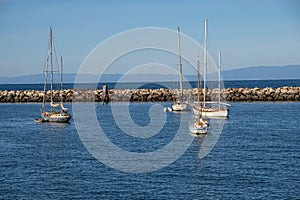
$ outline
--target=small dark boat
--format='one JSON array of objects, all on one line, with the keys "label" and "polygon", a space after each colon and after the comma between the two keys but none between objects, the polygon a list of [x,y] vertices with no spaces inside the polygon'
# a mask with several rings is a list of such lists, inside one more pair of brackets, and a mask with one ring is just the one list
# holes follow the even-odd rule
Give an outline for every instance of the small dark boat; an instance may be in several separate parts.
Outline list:
[{"label": "small dark boat", "polygon": [[42,123],[43,121],[44,120],[40,118],[36,118],[33,120],[37,123]]}]

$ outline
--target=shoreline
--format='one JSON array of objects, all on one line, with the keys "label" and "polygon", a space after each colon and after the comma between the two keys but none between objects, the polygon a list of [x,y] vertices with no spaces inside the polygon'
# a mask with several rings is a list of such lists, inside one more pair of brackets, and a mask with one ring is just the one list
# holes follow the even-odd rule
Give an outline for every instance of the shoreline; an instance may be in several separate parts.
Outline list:
[{"label": "shoreline", "polygon": [[[282,86],[284,87],[274,88],[269,87],[263,88],[227,88],[221,90],[221,101],[227,101],[231,102],[240,101],[248,102],[261,101],[300,101],[300,87],[296,87]],[[108,90],[108,96],[110,101],[115,102],[121,101],[142,102],[170,102],[175,101],[179,93],[178,89],[162,89],[112,89]],[[54,101],[59,101],[61,96],[64,102],[102,102],[106,97],[102,90],[89,90],[83,89],[79,90],[75,89],[67,89],[60,91],[55,89],[53,92]],[[43,98],[43,91],[37,90],[0,90],[0,103],[11,103],[42,102]],[[218,89],[207,89],[206,98],[207,101],[217,101],[218,97]],[[197,87],[192,89],[184,89],[184,96],[188,97],[192,101],[197,99]],[[47,101],[50,101],[50,93],[49,90],[46,94]],[[201,99],[203,96],[203,89],[201,93]]]}]

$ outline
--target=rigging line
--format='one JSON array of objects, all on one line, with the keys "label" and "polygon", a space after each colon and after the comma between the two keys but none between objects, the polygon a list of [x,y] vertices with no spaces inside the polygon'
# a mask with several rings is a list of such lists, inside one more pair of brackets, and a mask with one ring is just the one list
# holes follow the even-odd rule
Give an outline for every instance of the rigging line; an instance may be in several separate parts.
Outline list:
[{"label": "rigging line", "polygon": [[[59,71],[60,66],[57,54],[56,45],[54,41],[54,38],[53,41],[54,54],[56,65],[58,68],[58,70],[56,71],[56,70],[52,72],[61,72],[60,71],[60,69]],[[57,80],[56,87],[58,89],[60,89],[60,85],[62,84],[58,83],[61,81]]]},{"label": "rigging line", "polygon": [[48,43],[46,47],[45,54],[44,58],[46,58],[44,64],[44,72],[48,71],[46,69],[46,65],[48,64],[49,60],[49,40]]},{"label": "rigging line", "polygon": [[[57,57],[56,46],[54,42],[53,43],[54,51],[54,55],[56,63],[56,66],[59,66],[58,55]],[[60,72],[58,71],[60,70],[56,71],[56,72]],[[53,72],[54,72],[54,71],[53,70]]]},{"label": "rigging line", "polygon": [[[45,69],[44,74],[44,79],[45,79],[44,83],[43,98],[43,102],[42,106],[41,111],[44,112],[45,108],[46,95],[47,83],[48,75],[47,70],[48,72],[49,55],[47,55],[46,56],[45,66],[44,69]],[[48,52],[46,53],[48,54]]]},{"label": "rigging line", "polygon": [[[56,66],[59,66],[59,62],[58,56],[57,55],[61,56],[59,55],[61,55],[59,49],[56,48],[56,45],[54,35],[52,38],[53,43],[54,55],[54,59],[56,63]],[[59,67],[58,67],[57,71],[53,70],[53,72],[60,72],[59,71]]]}]

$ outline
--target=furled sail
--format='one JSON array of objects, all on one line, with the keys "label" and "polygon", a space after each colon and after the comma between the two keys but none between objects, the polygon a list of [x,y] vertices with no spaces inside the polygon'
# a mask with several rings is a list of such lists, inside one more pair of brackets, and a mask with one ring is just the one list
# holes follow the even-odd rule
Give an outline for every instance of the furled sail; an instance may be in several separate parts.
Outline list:
[{"label": "furled sail", "polygon": [[57,107],[61,104],[57,104],[53,102],[50,102],[50,106],[53,107]]}]

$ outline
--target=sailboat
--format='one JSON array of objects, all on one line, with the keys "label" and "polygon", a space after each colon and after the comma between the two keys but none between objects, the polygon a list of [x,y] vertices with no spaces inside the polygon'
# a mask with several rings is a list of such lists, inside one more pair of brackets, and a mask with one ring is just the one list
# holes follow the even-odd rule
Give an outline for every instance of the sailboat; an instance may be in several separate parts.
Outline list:
[{"label": "sailboat", "polygon": [[[202,108],[201,113],[202,111],[202,116],[207,118],[222,117],[228,117],[229,115],[229,107],[232,105],[222,102],[221,101],[221,89],[220,85],[221,85],[220,81],[221,63],[221,51],[219,51],[218,68],[218,78],[218,100],[215,102],[206,102],[206,106]],[[194,109],[194,113],[198,113],[199,111],[198,109]],[[209,105],[211,106],[208,106]]]},{"label": "sailboat", "polygon": [[186,111],[190,110],[188,103],[185,101],[184,100],[183,95],[183,91],[182,74],[182,67],[181,56],[180,39],[180,29],[178,26],[178,54],[179,60],[180,78],[180,94],[178,99],[177,97],[176,103],[175,101],[172,105],[172,111]]},{"label": "sailboat", "polygon": [[195,108],[193,110],[195,114],[202,112],[202,116],[207,118],[222,117],[228,117],[229,115],[229,108],[227,108],[231,105],[226,103],[221,102],[221,87],[220,89],[221,84],[220,80],[221,78],[220,73],[221,75],[221,53],[219,50],[218,69],[218,101],[216,102],[206,102],[206,85],[207,59],[207,32],[208,22],[206,18],[205,22],[205,26],[204,45],[204,87],[203,102],[203,106],[200,111],[199,109]]},{"label": "sailboat", "polygon": [[206,102],[210,104],[210,107],[204,107],[202,111],[204,117],[228,117],[229,115],[229,106],[231,105],[223,102],[221,102],[221,89],[220,85],[221,85],[220,81],[221,65],[221,51],[219,51],[218,67],[218,98],[217,102]]},{"label": "sailboat", "polygon": [[[37,119],[34,121],[39,122],[52,122],[67,123],[71,119],[71,115],[68,113],[68,109],[64,107],[62,96],[61,94],[59,95],[60,99],[60,102],[54,102],[53,86],[54,78],[54,72],[58,72],[54,70],[53,63],[54,62],[53,58],[53,54],[57,61],[56,53],[53,51],[54,47],[53,39],[52,34],[52,28],[50,25],[49,37],[48,48],[48,52],[46,57],[45,74],[45,78],[43,96],[43,101],[41,111],[41,115],[42,119]],[[61,56],[60,62],[60,66],[58,63],[59,73],[59,83],[60,81],[59,88],[60,92],[63,88],[62,72],[62,68],[63,62]],[[51,92],[50,93],[50,102],[48,106],[46,97],[47,91]],[[50,78],[49,84],[48,82],[48,78]],[[50,90],[46,89],[50,87]]]},{"label": "sailboat", "polygon": [[202,103],[200,100],[200,92],[201,88],[200,75],[200,59],[198,55],[198,67],[197,71],[198,77],[198,85],[197,92],[198,98],[197,109],[201,112],[199,112],[194,116],[195,118],[189,125],[190,132],[194,134],[205,134],[208,132],[208,128],[209,124],[208,121],[203,119],[202,116]]}]

